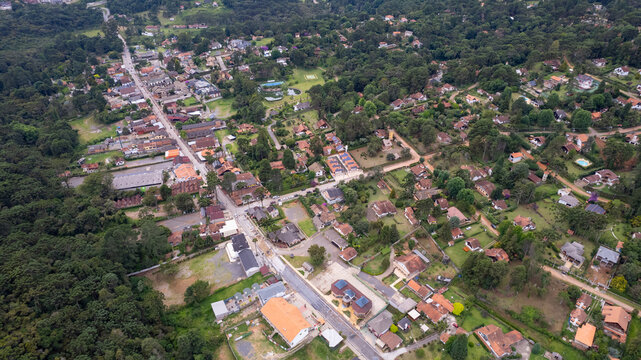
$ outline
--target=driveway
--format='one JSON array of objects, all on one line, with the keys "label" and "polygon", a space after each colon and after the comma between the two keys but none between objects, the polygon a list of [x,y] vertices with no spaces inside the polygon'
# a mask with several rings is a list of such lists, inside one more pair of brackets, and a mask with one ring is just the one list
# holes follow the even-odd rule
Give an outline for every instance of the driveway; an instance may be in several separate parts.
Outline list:
[{"label": "driveway", "polygon": [[358,275],[358,277],[365,281],[388,298],[392,298],[396,294],[396,290],[391,287],[386,285],[381,281],[375,277],[361,271]]},{"label": "driveway", "polygon": [[174,232],[183,230],[186,227],[190,227],[194,225],[199,225],[205,219],[201,219],[200,212],[196,212],[189,214],[180,216],[170,219],[159,222],[159,225],[165,226],[165,227],[169,228],[172,233]]},{"label": "driveway", "polygon": [[339,236],[337,232],[332,228],[326,228],[324,231],[318,232],[308,239],[290,248],[276,248],[275,251],[280,254],[286,256],[292,254],[295,256],[308,256],[308,250],[311,245],[318,245],[324,247],[328,256],[329,260],[338,262],[343,260],[339,260],[340,249],[331,243],[325,235],[327,233],[332,232]]}]

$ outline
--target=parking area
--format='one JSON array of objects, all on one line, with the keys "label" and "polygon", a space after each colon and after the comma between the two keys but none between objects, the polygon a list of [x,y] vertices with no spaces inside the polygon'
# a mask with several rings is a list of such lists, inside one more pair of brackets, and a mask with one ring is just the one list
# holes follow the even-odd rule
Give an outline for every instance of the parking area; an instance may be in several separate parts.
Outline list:
[{"label": "parking area", "polygon": [[330,242],[328,239],[335,235],[340,237],[333,228],[325,228],[322,232],[318,232],[308,239],[290,248],[277,248],[276,251],[280,254],[287,256],[291,255],[298,256],[308,256],[308,250],[311,245],[318,245],[324,247],[328,256],[328,260],[335,261],[340,261],[339,256],[341,250]]}]

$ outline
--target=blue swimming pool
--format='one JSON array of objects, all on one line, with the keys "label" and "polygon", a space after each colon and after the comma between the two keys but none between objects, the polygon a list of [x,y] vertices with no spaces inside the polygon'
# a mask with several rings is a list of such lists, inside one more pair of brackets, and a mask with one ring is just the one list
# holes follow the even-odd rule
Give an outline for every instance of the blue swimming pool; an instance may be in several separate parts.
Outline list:
[{"label": "blue swimming pool", "polygon": [[578,159],[574,162],[581,166],[585,168],[591,165],[591,162],[585,159],[581,158],[582,159]]}]

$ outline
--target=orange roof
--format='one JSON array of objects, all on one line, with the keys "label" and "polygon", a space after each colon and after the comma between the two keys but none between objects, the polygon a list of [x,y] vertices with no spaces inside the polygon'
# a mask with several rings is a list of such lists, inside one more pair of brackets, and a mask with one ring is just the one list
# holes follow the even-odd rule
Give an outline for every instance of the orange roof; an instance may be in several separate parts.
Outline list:
[{"label": "orange roof", "polygon": [[268,300],[260,310],[262,314],[287,341],[291,343],[301,331],[311,326],[303,316],[299,309],[295,306],[289,303],[283,297],[275,297]]},{"label": "orange roof", "polygon": [[182,164],[179,166],[174,170],[174,174],[176,175],[177,179],[186,180],[184,179],[196,178],[200,178],[196,172],[192,164]]},{"label": "orange roof", "polygon": [[630,321],[631,321],[631,317],[622,307],[618,306],[613,306],[607,305],[602,308],[602,314],[604,317],[604,322],[609,323],[614,323],[619,325],[624,332],[626,332]]},{"label": "orange roof", "polygon": [[596,326],[586,323],[584,325],[577,329],[575,337],[575,341],[577,341],[589,347],[592,346],[596,330]]},{"label": "orange roof", "polygon": [[442,295],[443,294],[436,293],[431,298],[433,302],[439,304],[449,312],[453,312],[453,304]]},{"label": "orange roof", "polygon": [[213,155],[215,154],[214,150],[210,149],[205,149],[201,151],[201,155],[204,157],[210,155],[214,156]]},{"label": "orange roof", "polygon": [[523,154],[520,152],[514,152],[516,153],[512,153],[511,156],[513,158],[523,157]]},{"label": "orange roof", "polygon": [[420,287],[421,287],[416,281],[412,280],[410,280],[407,284],[407,286],[411,289],[415,291],[419,291]]},{"label": "orange roof", "polygon": [[165,152],[165,158],[168,159],[174,158],[180,155],[180,150],[178,149],[172,149]]},{"label": "orange roof", "polygon": [[576,136],[578,137],[577,138],[582,142],[584,142],[588,141],[588,137],[589,138],[587,134],[580,134]]}]

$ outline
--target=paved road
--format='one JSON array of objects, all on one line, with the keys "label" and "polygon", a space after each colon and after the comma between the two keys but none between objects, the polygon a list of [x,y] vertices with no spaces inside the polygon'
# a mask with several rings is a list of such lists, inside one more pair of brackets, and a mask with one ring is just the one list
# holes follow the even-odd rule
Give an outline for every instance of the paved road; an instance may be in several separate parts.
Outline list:
[{"label": "paved road", "polygon": [[[269,136],[270,136],[274,143],[277,150],[280,150],[281,146],[277,138],[273,132],[272,127],[275,123],[276,122],[272,122],[267,128]],[[269,114],[270,109],[266,110]],[[268,115],[267,113],[266,118]]]},{"label": "paved road", "polygon": [[566,275],[559,271],[548,266],[543,265],[542,268],[546,271],[550,273],[553,277],[558,279],[564,282],[569,284],[574,285],[594,295],[602,298],[609,302],[620,306],[626,310],[626,311],[630,312],[639,307],[634,307],[608,294],[607,293],[582,282],[572,276]]},{"label": "paved road", "polygon": [[201,174],[204,178],[208,171],[205,165],[199,162],[186,143],[180,136],[176,129],[167,118],[166,115],[140,79],[138,74],[134,67],[129,49],[124,38],[119,33],[119,37],[123,43],[123,65],[129,73],[137,87],[141,92],[146,100],[150,102],[154,113],[164,126],[169,136],[176,141],[184,156],[189,158],[195,169],[199,170]]}]

